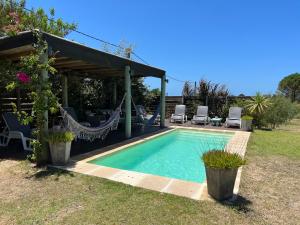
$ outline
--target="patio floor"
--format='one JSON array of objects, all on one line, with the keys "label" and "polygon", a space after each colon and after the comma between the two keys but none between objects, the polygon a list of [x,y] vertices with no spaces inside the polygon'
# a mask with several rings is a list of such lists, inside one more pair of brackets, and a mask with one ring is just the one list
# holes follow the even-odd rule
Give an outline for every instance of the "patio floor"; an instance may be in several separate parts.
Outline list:
[{"label": "patio floor", "polygon": [[[72,144],[71,156],[74,156],[90,152],[94,150],[101,149],[105,152],[104,147],[123,142],[125,141],[128,142],[133,141],[130,139],[126,139],[123,126],[116,131],[113,131],[109,133],[105,140],[96,140],[92,142],[81,140],[74,141]],[[5,158],[22,159],[26,158],[27,153],[23,151],[21,141],[17,140],[11,140],[9,146],[5,147],[0,147],[1,151],[0,152],[0,158]],[[177,123],[170,123],[168,118],[165,122],[166,127],[175,126],[189,127],[210,129],[236,131],[241,130],[236,128],[226,128],[223,126],[218,127],[209,125],[197,125],[191,124],[191,120],[183,124]],[[141,137],[139,136],[150,134],[154,132],[158,132],[162,130],[159,126],[153,126],[142,130],[141,127],[134,127],[132,131],[132,138]]]}]

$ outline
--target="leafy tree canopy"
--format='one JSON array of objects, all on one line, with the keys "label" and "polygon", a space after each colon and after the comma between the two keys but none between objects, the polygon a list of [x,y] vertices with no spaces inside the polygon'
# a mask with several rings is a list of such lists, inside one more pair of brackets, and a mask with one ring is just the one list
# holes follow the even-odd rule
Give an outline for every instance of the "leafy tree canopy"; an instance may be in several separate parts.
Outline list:
[{"label": "leafy tree canopy", "polygon": [[34,10],[28,11],[24,9],[26,3],[25,0],[18,1],[14,0],[0,0],[0,36],[8,35],[12,35],[22,31],[37,29],[59,36],[63,37],[70,33],[73,30],[77,28],[77,24],[64,22],[62,19],[54,19],[55,13],[54,8],[50,9],[50,16],[41,8]]},{"label": "leafy tree canopy", "polygon": [[298,73],[294,73],[285,77],[281,80],[279,84],[278,89],[288,97],[290,97],[293,102],[298,99],[299,101],[300,99],[300,74]]},{"label": "leafy tree canopy", "polygon": [[182,91],[182,96],[186,97],[191,96],[192,96],[194,92],[193,88],[190,83],[189,81],[186,81],[184,84]]},{"label": "leafy tree canopy", "polygon": [[270,126],[271,128],[275,128],[282,124],[283,124],[294,118],[299,112],[299,108],[297,107],[296,103],[292,103],[291,100],[281,95],[273,95],[270,100],[272,104],[271,105],[267,110],[262,119],[263,124]]}]

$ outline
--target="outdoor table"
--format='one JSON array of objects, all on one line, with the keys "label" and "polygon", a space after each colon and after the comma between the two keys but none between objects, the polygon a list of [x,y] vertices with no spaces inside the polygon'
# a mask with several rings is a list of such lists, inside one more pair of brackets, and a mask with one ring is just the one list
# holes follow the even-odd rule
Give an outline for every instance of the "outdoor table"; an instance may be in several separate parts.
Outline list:
[{"label": "outdoor table", "polygon": [[221,124],[222,118],[212,118],[211,120],[211,124],[214,126],[220,126]]}]

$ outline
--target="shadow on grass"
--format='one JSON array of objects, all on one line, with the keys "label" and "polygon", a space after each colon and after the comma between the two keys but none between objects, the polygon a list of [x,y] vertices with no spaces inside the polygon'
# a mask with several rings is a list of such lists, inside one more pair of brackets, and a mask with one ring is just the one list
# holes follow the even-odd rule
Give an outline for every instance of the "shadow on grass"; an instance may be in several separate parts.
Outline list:
[{"label": "shadow on grass", "polygon": [[232,208],[238,211],[238,212],[245,213],[245,214],[250,212],[254,210],[249,207],[252,205],[252,201],[251,201],[240,195],[235,195],[232,199],[228,200],[227,200],[220,202],[223,205]]},{"label": "shadow on grass", "polygon": [[23,150],[23,147],[20,141],[18,140],[11,140],[9,145],[5,147],[0,146],[0,160],[14,160],[21,161],[27,159],[27,156],[32,153]]},{"label": "shadow on grass", "polygon": [[45,179],[50,177],[54,177],[54,180],[58,181],[59,179],[59,177],[64,176],[74,177],[74,174],[68,171],[55,168],[47,167],[45,167],[45,169],[40,170],[33,174],[25,178],[30,179]]}]

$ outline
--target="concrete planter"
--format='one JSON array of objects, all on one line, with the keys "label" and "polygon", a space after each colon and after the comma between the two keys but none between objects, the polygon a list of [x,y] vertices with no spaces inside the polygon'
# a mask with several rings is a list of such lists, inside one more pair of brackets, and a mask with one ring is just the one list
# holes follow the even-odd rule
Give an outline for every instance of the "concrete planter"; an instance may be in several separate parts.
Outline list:
[{"label": "concrete planter", "polygon": [[241,126],[242,130],[247,131],[252,131],[252,120],[242,120],[242,122]]},{"label": "concrete planter", "polygon": [[70,156],[71,142],[63,143],[65,142],[60,142],[58,143],[49,143],[51,156],[53,166],[54,165],[64,165],[68,163]]},{"label": "concrete planter", "polygon": [[205,167],[206,171],[207,183],[208,193],[215,199],[219,201],[225,200],[231,198],[233,195],[233,191],[236,177],[238,168],[230,169],[222,169],[210,168],[206,166]]}]

